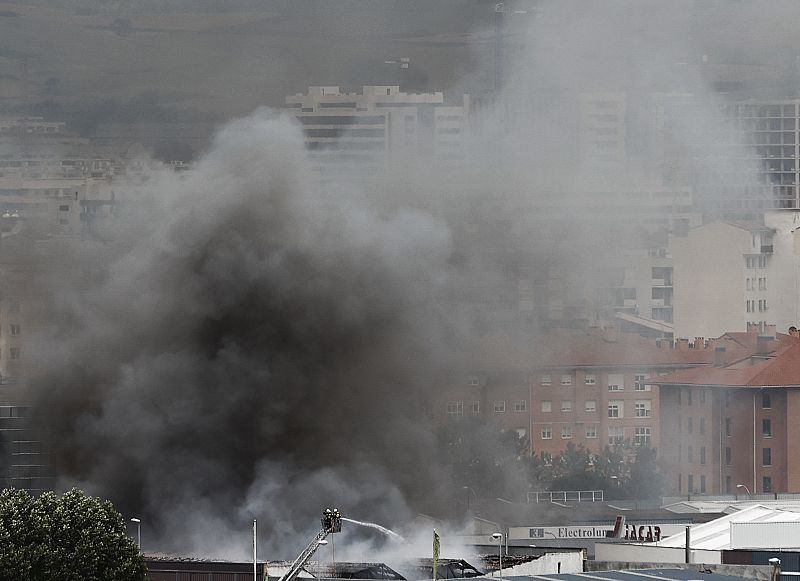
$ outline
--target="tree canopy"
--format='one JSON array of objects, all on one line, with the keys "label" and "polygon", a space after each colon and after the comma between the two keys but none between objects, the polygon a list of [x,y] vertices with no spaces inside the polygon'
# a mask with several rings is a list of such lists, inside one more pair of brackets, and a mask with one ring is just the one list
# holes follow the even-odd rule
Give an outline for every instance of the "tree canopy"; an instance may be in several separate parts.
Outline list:
[{"label": "tree canopy", "polygon": [[110,502],[85,495],[82,491],[74,489],[60,496],[49,491],[34,497],[24,490],[6,489],[0,492],[0,581],[55,581],[138,581],[146,579],[146,565],[137,545],[127,534],[124,520]]},{"label": "tree canopy", "polygon": [[477,495],[524,501],[529,491],[604,490],[607,499],[634,499],[657,498],[663,491],[663,477],[658,466],[656,450],[647,446],[634,446],[628,441],[612,446],[607,446],[598,454],[592,454],[585,446],[569,443],[559,455],[529,453],[529,442],[514,431],[505,431],[477,421],[464,420],[448,423],[439,432],[440,455],[449,467],[453,485],[469,488]]}]

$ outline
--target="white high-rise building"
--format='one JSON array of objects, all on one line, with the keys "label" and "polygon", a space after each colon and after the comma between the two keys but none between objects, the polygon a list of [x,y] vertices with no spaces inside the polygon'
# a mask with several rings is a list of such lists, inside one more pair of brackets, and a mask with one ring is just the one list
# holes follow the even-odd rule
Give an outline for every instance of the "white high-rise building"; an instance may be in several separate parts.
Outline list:
[{"label": "white high-rise building", "polygon": [[286,107],[302,124],[305,142],[317,167],[324,178],[334,178],[338,174],[351,174],[354,167],[366,172],[378,172],[390,169],[401,169],[408,164],[421,162],[438,167],[457,167],[463,164],[465,156],[465,135],[468,129],[469,98],[466,94],[455,104],[446,104],[443,93],[402,93],[399,86],[364,86],[362,93],[343,93],[338,86],[311,86],[307,93],[286,97]]},{"label": "white high-rise building", "polygon": [[776,276],[776,263],[784,259],[775,257],[773,242],[774,229],[754,223],[714,222],[692,230],[685,236],[671,239],[669,249],[673,262],[673,291],[674,335],[681,338],[716,337],[726,332],[745,332],[754,325],[761,328],[776,324],[781,316],[773,297],[790,289],[778,289],[781,283]]}]

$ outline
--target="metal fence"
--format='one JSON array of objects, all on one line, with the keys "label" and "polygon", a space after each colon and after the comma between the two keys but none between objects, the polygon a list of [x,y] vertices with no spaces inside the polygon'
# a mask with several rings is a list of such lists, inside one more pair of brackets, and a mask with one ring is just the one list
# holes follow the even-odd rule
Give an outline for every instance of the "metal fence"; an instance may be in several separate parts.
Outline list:
[{"label": "metal fence", "polygon": [[604,502],[604,494],[603,490],[586,490],[582,491],[560,491],[538,492],[527,492],[527,503],[554,502],[559,502],[563,503],[574,502]]}]

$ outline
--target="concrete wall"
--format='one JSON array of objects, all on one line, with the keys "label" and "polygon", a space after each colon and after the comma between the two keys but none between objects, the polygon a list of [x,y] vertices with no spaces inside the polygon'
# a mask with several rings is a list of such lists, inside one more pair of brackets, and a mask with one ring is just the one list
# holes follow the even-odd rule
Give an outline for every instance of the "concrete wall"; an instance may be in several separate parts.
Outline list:
[{"label": "concrete wall", "polygon": [[[751,232],[725,223],[712,223],[693,230],[684,238],[673,238],[669,245],[669,251],[673,259],[674,307],[674,336],[683,338],[694,337],[717,337],[726,332],[746,332],[745,273],[745,253],[753,252]],[[757,321],[769,313],[748,313]]]},{"label": "concrete wall", "polygon": [[[595,561],[618,561],[632,563],[664,563],[679,564],[685,562],[685,553],[683,548],[663,547],[648,545],[609,543],[596,543],[595,548]],[[722,559],[722,551],[695,550],[691,551],[691,563],[720,564]]]},{"label": "concrete wall", "polygon": [[[697,571],[699,565],[673,564],[667,565],[658,562],[644,563],[637,563],[617,561],[595,561],[586,561],[585,568],[586,572],[599,571],[632,570],[667,568],[672,569],[678,568]],[[710,570],[714,573],[739,577],[761,581],[767,581],[771,579],[772,567],[768,566],[746,565],[703,564],[701,568]]]},{"label": "concrete wall", "polygon": [[511,567],[502,569],[505,577],[565,573],[579,573],[583,572],[583,564],[584,560],[582,551],[574,551],[576,552],[547,553],[535,560]]}]

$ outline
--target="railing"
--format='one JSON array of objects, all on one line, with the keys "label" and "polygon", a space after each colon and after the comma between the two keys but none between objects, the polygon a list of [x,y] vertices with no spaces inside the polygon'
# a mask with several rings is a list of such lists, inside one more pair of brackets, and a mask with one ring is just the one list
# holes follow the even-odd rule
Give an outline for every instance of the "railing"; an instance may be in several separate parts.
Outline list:
[{"label": "railing", "polygon": [[560,491],[538,492],[527,492],[527,503],[554,502],[560,502],[564,503],[571,502],[604,502],[604,494],[603,490],[586,490],[582,491]]},{"label": "railing", "polygon": [[663,497],[662,500],[663,505],[673,504],[681,502],[690,501],[730,502],[735,501],[758,501],[781,500],[800,500],[800,493],[768,493],[748,494],[744,492],[739,494],[718,495],[700,494],[694,494],[679,496]]}]

